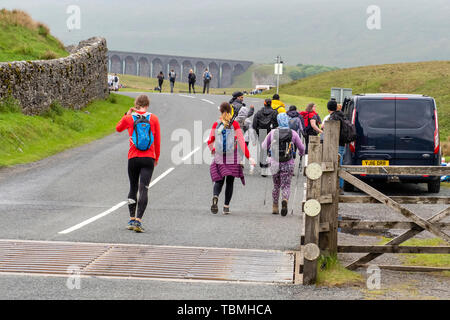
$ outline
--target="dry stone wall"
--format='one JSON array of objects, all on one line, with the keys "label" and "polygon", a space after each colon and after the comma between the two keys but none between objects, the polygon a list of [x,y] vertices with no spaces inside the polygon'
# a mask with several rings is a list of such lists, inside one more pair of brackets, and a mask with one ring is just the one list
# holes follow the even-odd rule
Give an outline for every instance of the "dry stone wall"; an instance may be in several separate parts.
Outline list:
[{"label": "dry stone wall", "polygon": [[0,98],[11,96],[20,101],[23,113],[30,115],[36,115],[46,110],[52,102],[59,101],[64,108],[79,109],[84,107],[94,99],[105,99],[109,94],[107,80],[108,64],[106,39],[100,38],[91,38],[70,49],[71,54],[67,57],[53,60],[23,61],[0,63]]}]

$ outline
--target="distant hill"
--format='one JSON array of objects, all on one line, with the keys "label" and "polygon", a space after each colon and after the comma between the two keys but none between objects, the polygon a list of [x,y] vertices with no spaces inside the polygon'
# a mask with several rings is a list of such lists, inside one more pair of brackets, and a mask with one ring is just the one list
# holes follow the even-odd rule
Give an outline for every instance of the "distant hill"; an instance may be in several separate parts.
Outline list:
[{"label": "distant hill", "polygon": [[0,62],[24,60],[47,60],[62,57],[68,55],[62,43],[50,34],[49,28],[45,25],[35,21],[25,12],[17,10],[9,11],[3,8],[0,12]]},{"label": "distant hill", "polygon": [[[422,94],[434,97],[438,106],[441,137],[441,142],[450,137],[450,61],[434,61],[430,62],[408,63],[369,66],[337,70],[313,76],[286,84],[281,86],[280,93],[301,96],[316,97],[329,100],[331,87],[344,87],[353,89],[353,94],[364,93],[405,93]],[[450,147],[446,153],[450,156]]]},{"label": "distant hill", "polygon": [[[247,71],[240,76],[236,77],[232,85],[234,87],[240,87],[253,88],[257,85],[276,85],[276,77],[274,74],[274,64],[254,64]],[[280,78],[280,83],[283,84],[313,75],[339,69],[336,67],[331,67],[319,65],[309,65],[299,64],[295,66],[284,65],[283,70],[283,74]]]}]

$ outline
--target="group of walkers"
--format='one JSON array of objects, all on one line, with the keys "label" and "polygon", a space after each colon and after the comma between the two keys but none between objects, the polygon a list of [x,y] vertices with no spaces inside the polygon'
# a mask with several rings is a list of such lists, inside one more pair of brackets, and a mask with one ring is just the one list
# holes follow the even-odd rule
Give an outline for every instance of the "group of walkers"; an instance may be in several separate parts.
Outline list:
[{"label": "group of walkers", "polygon": [[[293,105],[288,108],[280,99],[278,94],[264,101],[264,107],[254,114],[254,106],[246,107],[242,92],[236,92],[229,103],[223,102],[220,107],[221,117],[214,123],[209,136],[208,145],[214,157],[213,161],[210,167],[210,174],[214,184],[211,211],[215,215],[218,211],[218,199],[224,185],[226,183],[224,208],[222,213],[229,214],[234,182],[235,178],[240,178],[245,186],[242,157],[250,159],[251,173],[256,161],[250,155],[248,148],[249,142],[259,147],[259,163],[262,177],[272,176],[273,185],[272,196],[273,204],[271,213],[286,216],[288,211],[288,203],[291,192],[291,179],[295,175],[295,157],[300,156],[300,168],[302,157],[307,153],[310,136],[322,135],[326,119],[341,121],[341,134],[339,144],[339,153],[341,157],[341,165],[345,149],[345,144],[349,142],[348,131],[348,122],[341,110],[341,106],[332,98],[327,105],[329,114],[323,123],[316,109],[316,105],[310,102],[305,111],[297,112],[297,107]],[[343,181],[340,180],[340,192],[343,193]],[[281,196],[281,211],[280,208],[280,194]]]},{"label": "group of walkers", "polygon": [[[203,94],[209,94],[210,83],[213,78],[212,73],[206,68],[202,75],[203,83]],[[190,69],[189,72],[188,77],[189,93],[195,93],[195,86],[197,79],[196,75],[193,69]],[[172,69],[171,69],[168,76],[169,76],[170,85],[171,93],[173,93],[177,76],[176,72]],[[154,89],[162,93],[162,87],[165,79],[164,74],[161,70],[157,77],[158,81],[158,86]]]},{"label": "group of walkers", "polygon": [[[272,196],[273,204],[271,213],[286,216],[288,211],[288,203],[291,191],[291,182],[295,169],[295,159],[307,153],[309,137],[320,135],[327,119],[341,121],[341,131],[339,153],[342,158],[348,138],[345,133],[347,129],[345,117],[336,101],[330,100],[327,106],[329,114],[323,123],[316,111],[316,105],[310,102],[305,111],[298,112],[296,106],[287,107],[277,94],[264,101],[264,107],[255,113],[255,106],[245,106],[243,92],[235,92],[230,102],[224,102],[219,106],[220,117],[212,126],[207,143],[213,158],[210,168],[210,175],[213,182],[213,193],[211,212],[216,215],[219,210],[219,197],[225,185],[224,215],[231,214],[230,205],[233,193],[235,179],[239,178],[245,186],[244,165],[244,158],[248,159],[252,170],[257,165],[256,161],[251,157],[248,144],[257,145],[259,149],[259,163],[262,177],[272,176],[273,185]],[[148,202],[148,191],[153,171],[160,157],[160,125],[157,116],[148,112],[150,101],[147,95],[141,95],[136,98],[134,107],[127,111],[116,127],[117,132],[128,130],[130,138],[130,147],[128,155],[128,171],[130,186],[128,197],[130,217],[127,228],[139,232],[144,232],[142,218]],[[281,196],[281,212],[280,209],[280,194]]]}]

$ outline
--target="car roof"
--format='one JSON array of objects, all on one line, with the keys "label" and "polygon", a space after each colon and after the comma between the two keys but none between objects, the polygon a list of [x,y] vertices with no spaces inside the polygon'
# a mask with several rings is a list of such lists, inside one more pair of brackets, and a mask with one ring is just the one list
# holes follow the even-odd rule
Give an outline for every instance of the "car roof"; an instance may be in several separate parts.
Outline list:
[{"label": "car roof", "polygon": [[370,93],[368,94],[361,94],[355,95],[355,97],[362,98],[390,98],[399,97],[406,98],[410,98],[421,99],[419,98],[426,99],[431,99],[433,98],[425,95],[415,94],[403,94],[383,93]]}]

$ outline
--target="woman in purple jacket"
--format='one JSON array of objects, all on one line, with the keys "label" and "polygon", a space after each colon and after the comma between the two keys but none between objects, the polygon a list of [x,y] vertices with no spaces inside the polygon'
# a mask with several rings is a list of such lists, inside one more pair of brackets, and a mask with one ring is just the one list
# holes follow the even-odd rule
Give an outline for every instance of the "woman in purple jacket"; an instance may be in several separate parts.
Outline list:
[{"label": "woman in purple jacket", "polygon": [[293,156],[294,144],[297,148],[300,156],[304,155],[305,148],[297,132],[289,128],[289,118],[286,113],[282,113],[277,116],[278,128],[271,131],[262,144],[262,148],[266,150],[270,148],[271,156],[269,161],[273,179],[274,187],[272,194],[273,200],[273,214],[279,214],[279,205],[280,189],[282,193],[282,204],[281,215],[286,216],[288,209],[288,202],[290,194],[290,189],[291,181],[294,171],[294,160]]}]

